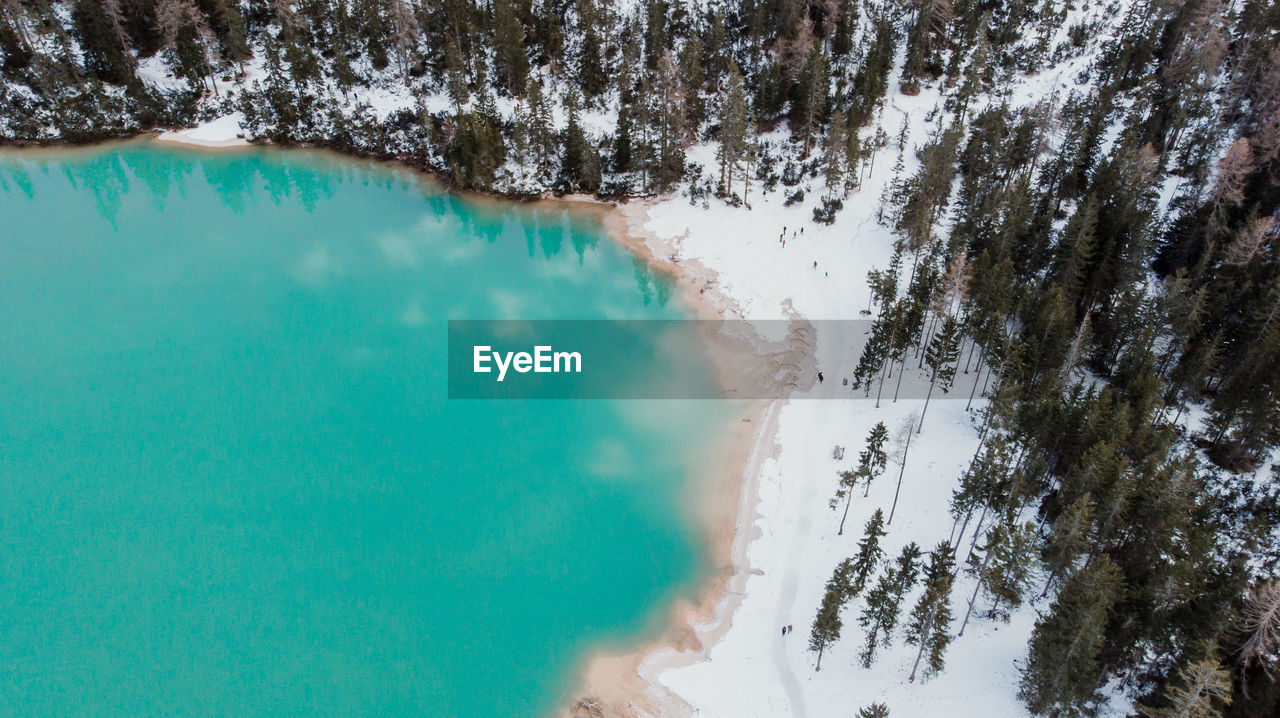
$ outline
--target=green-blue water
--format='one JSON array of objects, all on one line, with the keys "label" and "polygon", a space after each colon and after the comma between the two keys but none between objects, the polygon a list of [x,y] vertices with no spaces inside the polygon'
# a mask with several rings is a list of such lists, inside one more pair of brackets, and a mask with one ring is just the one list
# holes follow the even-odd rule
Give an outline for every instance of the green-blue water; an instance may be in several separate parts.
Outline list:
[{"label": "green-blue water", "polygon": [[723,423],[723,409],[657,402],[447,402],[443,345],[446,318],[642,318],[682,316],[668,288],[607,240],[594,222],[556,207],[479,203],[435,190],[394,169],[307,152],[204,153],[131,144],[73,152],[0,154],[0,716],[538,716],[563,701],[587,652],[649,631],[669,600],[689,593],[706,567],[700,536],[680,511],[691,458]]}]

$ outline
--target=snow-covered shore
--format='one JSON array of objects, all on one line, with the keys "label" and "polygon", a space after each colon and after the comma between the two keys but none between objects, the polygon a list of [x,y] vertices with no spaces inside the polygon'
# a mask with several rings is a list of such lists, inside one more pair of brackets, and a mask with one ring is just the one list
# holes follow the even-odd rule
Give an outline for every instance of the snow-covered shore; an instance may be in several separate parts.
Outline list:
[{"label": "snow-covered shore", "polygon": [[243,117],[240,113],[233,113],[188,129],[165,131],[156,136],[157,141],[173,144],[211,148],[244,147],[251,143],[242,135],[241,124]]},{"label": "snow-covered shore", "polygon": [[[650,643],[631,657],[645,700],[610,706],[624,714],[747,717],[846,718],[872,703],[883,703],[896,718],[1030,716],[1018,696],[1020,669],[1038,613],[1049,606],[1037,592],[1005,622],[986,618],[987,602],[980,597],[964,632],[947,649],[945,671],[931,678],[908,681],[917,648],[903,644],[901,630],[921,588],[907,594],[897,633],[880,650],[870,670],[858,664],[866,633],[858,623],[866,596],[851,600],[843,612],[843,636],[825,651],[820,672],[807,641],[828,578],[838,563],[854,554],[865,523],[877,509],[890,510],[901,465],[893,462],[865,496],[855,495],[843,536],[836,535],[840,516],[827,506],[837,487],[837,472],[853,468],[871,426],[883,421],[892,436],[924,409],[922,400],[829,400],[833,383],[852,376],[860,351],[860,337],[818,322],[814,359],[827,380],[775,405],[750,452],[733,455],[739,488],[732,577],[704,595],[704,604],[681,612],[689,621],[683,640]],[[870,306],[869,270],[888,268],[895,236],[877,217],[882,198],[893,178],[898,149],[892,141],[878,155],[829,227],[812,222],[812,211],[825,191],[821,176],[800,182],[808,200],[785,207],[786,187],[765,195],[753,182],[744,207],[733,208],[713,199],[706,206],[679,195],[627,210],[633,234],[693,283],[714,289],[724,315],[752,319],[857,320]],[[952,533],[949,498],[979,445],[981,397],[965,408],[976,374],[960,372],[950,395],[932,397],[920,432],[912,436],[895,514],[881,543],[888,561],[911,541],[927,552]],[[865,142],[879,128],[892,137],[904,126],[903,180],[920,167],[915,152],[947,120],[936,88],[909,97],[896,91],[896,72],[883,111],[862,134]],[[1075,88],[1089,59],[1082,55],[1018,81],[1017,104],[1029,105]],[[958,632],[974,594],[975,580],[961,570],[949,599]],[[1126,715],[1133,705],[1123,690],[1112,690],[1101,715]],[[688,159],[710,169],[717,166],[713,146],[692,147]],[[961,541],[961,566],[972,540],[972,529]],[[834,446],[845,447],[844,460],[832,459]]]},{"label": "snow-covered shore", "polygon": [[[603,709],[643,715],[754,716],[847,716],[874,702],[884,703],[895,716],[1028,716],[1017,696],[1019,669],[1036,616],[1036,605],[1024,606],[1006,623],[986,619],[981,599],[965,632],[948,649],[945,672],[929,680],[907,681],[917,651],[896,634],[869,671],[856,664],[865,636],[857,621],[864,604],[861,596],[845,607],[843,637],[826,652],[819,672],[807,639],[827,579],[838,562],[854,554],[864,524],[876,509],[890,510],[900,467],[893,463],[865,497],[856,494],[843,537],[836,534],[840,516],[828,508],[841,470],[853,468],[870,427],[883,421],[893,435],[923,409],[923,400],[884,401],[880,406],[851,392],[848,400],[818,399],[815,385],[770,406],[749,451],[729,455],[739,482],[731,574],[704,593],[702,605],[682,608],[676,619],[688,621],[687,634],[649,644],[632,656],[610,657],[613,667],[634,665],[645,700],[602,700]],[[714,288],[724,315],[748,318],[860,319],[869,301],[868,270],[888,267],[894,235],[875,218],[883,188],[891,180],[896,148],[888,147],[830,227],[811,222],[813,201],[785,208],[782,192],[747,197],[752,209],[694,205],[682,196],[624,209],[632,234],[645,241],[647,253],[683,273],[686,284]],[[895,515],[881,544],[889,558],[911,541],[926,551],[949,537],[953,525],[947,508],[952,490],[978,446],[979,399],[965,409],[975,373],[961,374],[950,395],[933,397],[920,432],[913,435]],[[827,380],[822,392],[854,372],[860,337],[819,322],[814,359]],[[903,175],[916,169],[911,146],[921,143],[933,127],[924,118],[938,98],[897,96],[879,123],[887,128],[907,120],[910,137]],[[951,595],[956,630],[965,615],[974,582],[962,573]],[[819,178],[805,192],[812,198],[824,192]],[[587,691],[599,689],[599,676],[588,674]],[[904,615],[919,594],[919,587],[904,601]],[[843,460],[832,459],[834,446],[846,447]],[[783,625],[793,625],[795,633],[782,636]],[[963,539],[962,560],[971,537]]]}]

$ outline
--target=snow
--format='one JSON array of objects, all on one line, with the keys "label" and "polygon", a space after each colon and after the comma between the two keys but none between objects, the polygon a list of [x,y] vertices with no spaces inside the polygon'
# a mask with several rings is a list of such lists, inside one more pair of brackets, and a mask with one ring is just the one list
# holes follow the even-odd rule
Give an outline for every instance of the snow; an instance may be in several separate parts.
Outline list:
[{"label": "snow", "polygon": [[[762,535],[749,546],[751,568],[759,573],[748,578],[745,598],[733,617],[733,625],[704,661],[661,673],[658,680],[689,702],[700,716],[845,716],[874,701],[885,702],[893,715],[1025,715],[1016,697],[1017,669],[1014,662],[1024,656],[1034,616],[1024,610],[1008,626],[976,617],[949,650],[946,671],[932,680],[907,683],[916,649],[902,644],[900,629],[892,648],[883,650],[870,671],[856,665],[864,634],[855,621],[863,603],[860,596],[845,607],[842,639],[824,653],[822,672],[814,671],[816,655],[807,650],[808,633],[828,576],[840,560],[853,554],[864,523],[878,507],[888,513],[898,472],[895,465],[873,485],[869,498],[856,494],[844,536],[835,535],[840,516],[826,506],[836,487],[836,471],[851,467],[862,439],[877,420],[897,428],[922,402],[902,402],[877,410],[867,401],[798,401],[784,407],[777,439],[782,451],[762,469],[757,522]],[[889,558],[897,555],[902,546],[914,539],[925,551],[947,536],[952,523],[946,509],[951,486],[971,456],[977,441],[962,402],[934,402],[907,466],[896,516],[881,544]],[[962,580],[953,593],[952,606],[958,628],[972,583]],[[835,461],[824,448],[837,444],[847,446],[844,461]],[[905,600],[903,622],[920,588]],[[783,637],[779,626],[792,623],[796,632]]]},{"label": "snow", "polygon": [[[416,101],[412,94],[402,85],[394,85],[390,87],[363,87],[355,89],[352,96],[356,101],[369,103],[375,116],[381,120],[400,110],[414,108]],[[428,110],[432,112],[444,111],[452,106],[446,97],[442,95],[431,95],[426,103]]]},{"label": "snow", "polygon": [[[836,535],[840,516],[827,506],[837,487],[837,472],[852,467],[872,425],[883,420],[893,436],[924,401],[888,401],[806,399],[814,390],[794,396],[780,410],[773,458],[763,461],[757,477],[757,498],[749,524],[759,533],[746,546],[745,589],[734,612],[694,628],[710,647],[673,661],[674,648],[648,656],[640,672],[684,701],[697,716],[846,718],[874,701],[886,704],[892,716],[954,716],[958,718],[1029,715],[1017,695],[1021,667],[1038,613],[1048,608],[1048,600],[1037,598],[1045,577],[1036,575],[1027,602],[1004,623],[983,615],[991,600],[980,595],[965,633],[947,649],[945,670],[936,677],[907,682],[917,650],[903,644],[903,625],[922,588],[918,585],[906,598],[891,647],[882,647],[872,669],[863,669],[857,660],[866,636],[857,620],[865,604],[865,592],[845,605],[842,638],[824,653],[821,672],[815,670],[816,654],[808,650],[808,636],[829,576],[840,561],[854,554],[865,523],[877,508],[889,513],[899,469],[892,461],[866,498],[856,493],[843,536]],[[943,100],[936,89],[926,87],[918,96],[902,96],[893,82],[880,117],[861,133],[865,141],[878,126],[891,136],[889,146],[878,150],[874,171],[844,200],[845,206],[831,227],[812,222],[812,211],[826,192],[821,176],[801,181],[805,202],[785,208],[786,186],[766,195],[755,182],[745,198],[751,209],[728,207],[718,200],[691,205],[686,195],[657,202],[647,210],[645,227],[678,263],[697,262],[715,275],[718,288],[745,318],[859,319],[870,298],[867,271],[889,266],[894,234],[875,220],[883,190],[893,177],[897,130],[905,120],[908,130],[903,179],[919,167],[914,152],[948,116],[925,119]],[[952,395],[932,398],[921,432],[913,436],[896,514],[881,544],[889,561],[910,541],[926,552],[952,533],[948,499],[978,447],[979,400],[966,412],[968,377],[961,376]],[[1076,58],[1021,81],[1009,102],[1022,107],[1074,88],[1088,57]],[[854,337],[819,322],[817,329],[817,366],[830,382],[852,375],[858,356]],[[961,572],[952,591],[953,634],[963,622],[975,580]],[[1120,687],[1113,685],[1103,715],[1121,715],[1132,706]],[[688,159],[715,173],[714,146],[692,148]],[[972,540],[972,525],[958,552],[961,566]],[[831,459],[834,445],[846,447],[843,461]],[[782,636],[781,626],[793,625],[795,633]],[[717,640],[714,634],[727,620],[730,625]]]},{"label": "snow", "polygon": [[157,137],[160,141],[218,147],[241,146],[249,144],[241,134],[241,124],[244,120],[243,113],[235,112],[189,129],[165,132]]},{"label": "snow", "polygon": [[[906,682],[916,650],[902,644],[901,629],[921,587],[907,597],[893,647],[884,649],[870,671],[856,665],[864,634],[856,620],[864,604],[861,596],[845,606],[843,638],[824,654],[822,672],[814,671],[816,655],[806,649],[808,634],[828,577],[839,562],[854,553],[865,522],[878,507],[888,514],[899,469],[893,463],[864,499],[856,494],[843,537],[835,535],[840,516],[827,506],[836,489],[838,471],[851,468],[870,428],[880,420],[895,434],[910,414],[921,412],[923,401],[884,401],[880,410],[869,400],[808,400],[803,393],[781,408],[775,454],[760,470],[754,522],[760,536],[749,543],[745,596],[732,617],[732,625],[702,661],[657,671],[656,681],[688,702],[698,716],[847,716],[873,701],[885,702],[893,715],[1026,716],[1017,696],[1018,671],[1036,615],[1026,606],[1006,625],[977,615],[948,651],[946,671],[931,680]],[[830,227],[811,222],[812,209],[824,192],[820,177],[807,181],[806,203],[784,208],[782,189],[763,196],[757,186],[747,198],[753,209],[730,208],[717,201],[709,211],[678,197],[656,203],[647,213],[646,229],[675,248],[677,262],[695,260],[716,273],[719,287],[748,319],[779,318],[791,312],[808,319],[857,319],[868,303],[867,271],[888,266],[894,235],[874,218],[884,185],[891,180],[896,148],[891,144],[877,156],[875,171],[845,199],[845,208]],[[952,489],[978,446],[976,401],[972,412],[965,412],[967,393],[958,391],[931,401],[921,433],[913,437],[896,514],[882,545],[890,558],[911,540],[926,551],[948,537],[952,524],[947,508]],[[922,118],[940,99],[928,90],[915,97],[894,96],[879,123],[892,132],[906,117],[910,132],[903,176],[916,169],[912,149],[934,128]],[[818,323],[817,363],[829,382],[851,375],[859,355],[850,345],[859,340],[836,325]],[[963,618],[974,582],[962,575],[951,597],[956,631]],[[713,168],[712,148],[698,147],[689,159]],[[834,445],[847,447],[842,461],[830,458]],[[779,627],[791,623],[796,632],[783,637]],[[786,247],[778,241],[785,225]],[[653,656],[655,665],[671,656]]]},{"label": "snow", "polygon": [[[860,596],[845,607],[843,638],[824,655],[822,672],[814,671],[815,655],[807,650],[808,632],[831,570],[854,552],[864,524],[877,507],[889,512],[898,471],[895,464],[873,485],[869,498],[856,496],[843,537],[835,535],[840,516],[828,508],[840,470],[851,468],[871,426],[882,420],[893,434],[923,401],[884,402],[880,410],[869,400],[806,400],[802,395],[781,408],[776,457],[764,463],[758,481],[759,494],[754,524],[761,534],[748,546],[749,579],[729,629],[704,660],[659,672],[656,680],[688,702],[699,716],[845,716],[874,701],[886,702],[893,715],[1015,716],[1026,714],[1016,696],[1018,669],[1036,616],[1024,608],[1007,625],[976,616],[949,650],[946,671],[931,681],[906,682],[916,650],[903,645],[899,634],[869,671],[855,664],[864,636],[856,621],[863,604]],[[810,221],[812,205],[783,208],[780,191],[753,200],[754,209],[703,211],[675,198],[652,207],[647,227],[660,237],[675,240],[678,259],[696,259],[719,273],[719,284],[749,319],[779,317],[788,305],[805,318],[856,318],[867,303],[866,271],[887,265],[893,238],[874,218],[881,185],[891,177],[892,160],[877,161],[877,174],[849,199],[833,227],[823,227]],[[897,514],[881,544],[890,558],[912,540],[926,551],[948,536],[952,524],[947,508],[951,491],[977,447],[976,414],[965,411],[964,393],[933,400],[909,454]],[[851,375],[858,356],[845,345],[854,338],[818,325],[818,365],[830,380]],[[973,583],[962,577],[951,597],[958,630]],[[847,447],[842,462],[830,458],[834,444]],[[919,587],[904,602],[904,616],[920,592]],[[779,627],[791,623],[797,632],[783,637]],[[787,226],[787,246],[782,249],[777,236]],[[928,98],[914,98],[916,105],[932,104]],[[805,234],[790,237],[801,226]]]},{"label": "snow", "polygon": [[140,59],[135,74],[141,79],[155,86],[168,90],[178,90],[187,88],[187,81],[182,78],[175,77],[165,63],[160,53],[149,57]]}]

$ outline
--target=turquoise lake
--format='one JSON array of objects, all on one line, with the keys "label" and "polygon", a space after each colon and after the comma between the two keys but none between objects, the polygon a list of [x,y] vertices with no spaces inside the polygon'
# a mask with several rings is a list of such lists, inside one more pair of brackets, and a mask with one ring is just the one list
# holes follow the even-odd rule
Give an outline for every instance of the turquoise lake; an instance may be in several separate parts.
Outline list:
[{"label": "turquoise lake", "polygon": [[582,663],[594,649],[624,647],[658,630],[672,599],[693,596],[709,568],[702,534],[685,509],[694,461],[731,421],[724,405],[634,401],[448,401],[444,357],[447,319],[679,318],[687,315],[670,286],[605,237],[596,219],[558,204],[517,205],[448,194],[397,168],[302,151],[202,152],[131,143],[81,150],[8,152],[0,156],[0,716],[543,716],[570,698]]}]

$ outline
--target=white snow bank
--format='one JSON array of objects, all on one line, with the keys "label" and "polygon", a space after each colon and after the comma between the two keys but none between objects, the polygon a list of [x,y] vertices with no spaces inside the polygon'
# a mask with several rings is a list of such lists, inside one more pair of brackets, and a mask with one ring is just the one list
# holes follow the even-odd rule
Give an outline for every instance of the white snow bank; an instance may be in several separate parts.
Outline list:
[{"label": "white snow bank", "polygon": [[250,144],[242,135],[241,124],[245,119],[242,113],[236,112],[188,129],[165,132],[156,137],[160,141],[214,147],[225,147],[244,146]]}]

